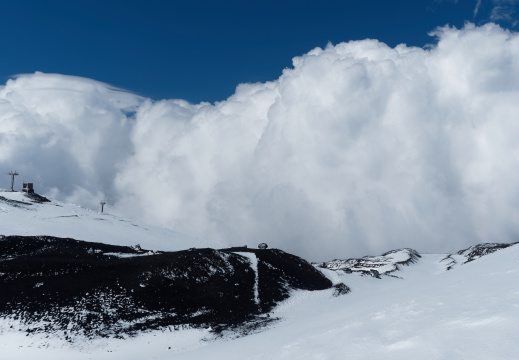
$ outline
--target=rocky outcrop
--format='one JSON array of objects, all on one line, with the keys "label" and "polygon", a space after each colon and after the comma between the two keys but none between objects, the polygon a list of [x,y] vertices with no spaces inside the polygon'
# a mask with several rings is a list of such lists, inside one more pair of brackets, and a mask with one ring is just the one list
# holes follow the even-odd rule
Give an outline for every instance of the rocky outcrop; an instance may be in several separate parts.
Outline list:
[{"label": "rocky outcrop", "polygon": [[333,270],[339,270],[348,273],[355,272],[375,277],[379,277],[381,275],[387,275],[399,269],[399,266],[406,266],[417,262],[421,256],[418,252],[412,249],[405,248],[403,249],[393,250],[378,256],[367,256],[360,258],[354,258],[343,260],[337,259],[329,262],[317,263],[313,264],[318,267]]},{"label": "rocky outcrop", "polygon": [[440,260],[445,263],[447,270],[450,270],[457,265],[461,264],[465,264],[473,261],[487,255],[491,254],[495,252],[509,247],[518,244],[517,242],[515,243],[484,243],[472,246],[466,249],[458,251],[457,253],[448,255],[444,259]]}]

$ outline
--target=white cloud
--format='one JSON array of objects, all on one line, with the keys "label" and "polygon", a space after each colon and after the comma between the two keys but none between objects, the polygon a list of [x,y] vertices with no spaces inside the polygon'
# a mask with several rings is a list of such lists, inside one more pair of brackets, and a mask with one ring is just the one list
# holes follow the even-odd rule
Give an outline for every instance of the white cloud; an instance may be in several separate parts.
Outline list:
[{"label": "white cloud", "polygon": [[482,0],[476,0],[476,4],[474,9],[473,12],[473,18],[475,19],[479,12],[479,10],[481,6]]},{"label": "white cloud", "polygon": [[74,200],[90,206],[97,205],[99,195],[113,193],[113,180],[117,171],[116,167],[119,162],[127,158],[131,151],[131,144],[129,134],[131,127],[125,113],[137,108],[142,100],[140,97],[111,88],[105,84],[87,79],[62,75],[37,73],[32,75],[22,75],[10,81],[0,89],[0,162],[2,168],[19,169],[21,180],[35,182],[36,191],[48,191],[54,187],[53,195],[64,200]]},{"label": "white cloud", "polygon": [[293,60],[294,66],[273,82],[240,85],[229,99],[215,104],[190,104],[181,100],[152,102],[90,80],[54,75],[25,75],[9,81],[0,92],[0,164],[5,170],[15,168],[36,178],[45,192],[58,187],[58,196],[98,208],[99,196],[109,197],[112,210],[220,242],[235,245],[265,243],[315,260],[365,255],[405,246],[422,251],[453,251],[476,242],[517,240],[519,229],[519,122],[519,37],[492,24],[479,27],[470,24],[460,30],[447,27],[436,30],[439,45],[427,50],[400,45],[393,49],[375,40],[354,41],[315,49]]},{"label": "white cloud", "polygon": [[492,9],[490,13],[490,20],[494,22],[506,22],[511,24],[515,27],[517,25],[517,21],[515,18],[516,10],[516,6],[519,2],[518,0],[492,0]]}]

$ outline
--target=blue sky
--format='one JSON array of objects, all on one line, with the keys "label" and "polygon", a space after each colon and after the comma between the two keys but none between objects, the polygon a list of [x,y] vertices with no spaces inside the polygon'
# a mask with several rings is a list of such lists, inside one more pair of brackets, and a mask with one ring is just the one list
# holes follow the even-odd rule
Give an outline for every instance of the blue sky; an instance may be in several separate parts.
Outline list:
[{"label": "blue sky", "polygon": [[393,46],[402,43],[421,47],[434,40],[426,34],[436,27],[448,24],[460,28],[467,20],[479,24],[493,20],[514,30],[517,17],[515,0],[466,0],[352,1],[322,0],[249,1],[195,0],[186,1],[86,0],[25,0],[3,2],[0,29],[3,35],[0,40],[3,52],[0,62],[0,78],[3,83],[13,75],[38,71],[88,77],[114,85],[154,99],[181,98],[192,102],[224,100],[233,93],[237,84],[245,82],[261,82],[277,79],[284,67],[290,67],[292,57],[301,55],[315,47],[351,40],[374,38]]}]

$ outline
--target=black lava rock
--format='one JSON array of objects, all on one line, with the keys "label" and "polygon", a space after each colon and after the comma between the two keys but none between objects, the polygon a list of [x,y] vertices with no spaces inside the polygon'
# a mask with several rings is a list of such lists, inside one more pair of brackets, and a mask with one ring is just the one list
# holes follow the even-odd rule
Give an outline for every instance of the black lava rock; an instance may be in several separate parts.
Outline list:
[{"label": "black lava rock", "polygon": [[[249,327],[262,314],[269,311],[279,302],[287,298],[291,289],[319,290],[331,287],[331,282],[305,260],[278,250],[254,250],[246,248],[234,248],[221,250],[207,249],[196,249],[174,252],[153,252],[134,247],[125,247],[46,236],[1,236],[0,244],[0,316],[23,323],[27,332],[51,332],[90,337],[131,335],[149,329],[210,326],[219,331],[247,323]],[[250,259],[236,252],[254,253],[257,259],[257,272],[252,268]]]}]

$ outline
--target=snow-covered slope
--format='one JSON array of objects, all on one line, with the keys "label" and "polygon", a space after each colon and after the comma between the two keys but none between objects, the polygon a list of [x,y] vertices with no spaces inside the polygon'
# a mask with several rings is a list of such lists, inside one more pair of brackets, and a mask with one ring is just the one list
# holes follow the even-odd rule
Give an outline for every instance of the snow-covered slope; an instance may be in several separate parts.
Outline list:
[{"label": "snow-covered slope", "polygon": [[138,244],[143,248],[153,250],[176,251],[196,247],[218,247],[218,245],[207,241],[170,230],[145,224],[132,220],[94,211],[74,205],[55,201],[43,202],[28,197],[26,193],[5,191],[0,190],[0,235],[20,235],[31,236],[46,235],[60,237],[67,237],[81,240],[106,243],[114,245],[130,246]]},{"label": "snow-covered slope", "polygon": [[[28,331],[17,317],[0,318],[0,349],[4,359],[157,359],[228,359],[367,359],[372,358],[395,359],[516,359],[519,352],[517,329],[519,318],[519,244],[480,244],[453,254],[420,254],[410,249],[394,250],[378,256],[367,256],[360,259],[335,260],[313,265],[337,286],[320,291],[311,284],[299,287],[311,274],[308,264],[281,252],[235,248],[218,250],[200,249],[167,255],[173,259],[184,256],[188,260],[175,267],[171,259],[162,263],[174,266],[167,272],[157,271],[158,275],[170,280],[173,273],[187,276],[185,283],[197,291],[205,286],[199,280],[205,276],[196,269],[210,269],[210,256],[227,257],[235,263],[229,278],[223,266],[218,283],[206,283],[212,294],[225,293],[224,301],[219,303],[217,308],[227,307],[229,314],[234,312],[233,306],[227,306],[235,296],[243,296],[241,292],[231,293],[226,286],[245,283],[246,296],[253,309],[265,305],[268,312],[257,312],[256,321],[265,320],[266,327],[246,332],[230,328],[217,332],[209,326],[159,326],[154,330],[138,332],[132,337],[91,338],[78,336],[71,343],[60,331]],[[56,202],[23,204],[17,202],[30,202],[19,193],[0,193],[0,234],[35,235],[54,235],[112,244],[134,245],[137,234],[142,248],[165,250],[176,250],[199,246],[198,240],[130,221]],[[100,260],[111,258],[115,264],[131,264],[130,259],[144,259],[134,263],[141,265],[152,264],[154,257],[131,250],[110,250],[88,253],[88,249],[82,245],[82,256]],[[45,288],[38,280],[28,276],[31,292],[35,293]],[[150,277],[143,286],[165,284],[165,279]],[[119,310],[110,307],[114,299],[109,296],[101,299],[108,312]],[[130,289],[127,284],[112,278],[113,289]],[[71,318],[66,307],[55,312],[58,319]],[[2,266],[7,267],[13,257],[5,257]],[[24,261],[18,257],[18,265],[23,269]],[[176,294],[177,300],[182,302],[182,295]],[[170,237],[173,243],[165,243]],[[194,268],[194,260],[200,264]]]},{"label": "snow-covered slope", "polygon": [[69,343],[42,335],[29,335],[7,330],[0,337],[0,347],[9,359],[168,359],[172,358],[197,360],[208,359],[335,359],[339,358],[358,359],[380,358],[387,359],[516,359],[519,348],[517,340],[517,324],[519,320],[519,245],[513,245],[447,271],[442,260],[446,255],[423,254],[419,261],[398,270],[398,277],[382,275],[380,279],[360,274],[323,269],[335,283],[347,283],[352,292],[334,298],[332,289],[320,291],[294,291],[291,296],[272,311],[269,317],[282,319],[263,331],[237,338],[230,333],[222,338],[215,337],[208,329],[172,329],[143,333],[131,339],[99,339],[86,342]]},{"label": "snow-covered slope", "polygon": [[475,245],[463,250],[461,250],[454,254],[447,255],[442,261],[445,265],[448,271],[454,267],[473,261],[482,257],[486,255],[491,254],[499,250],[504,249],[517,243],[506,244],[500,243],[486,243]]}]

